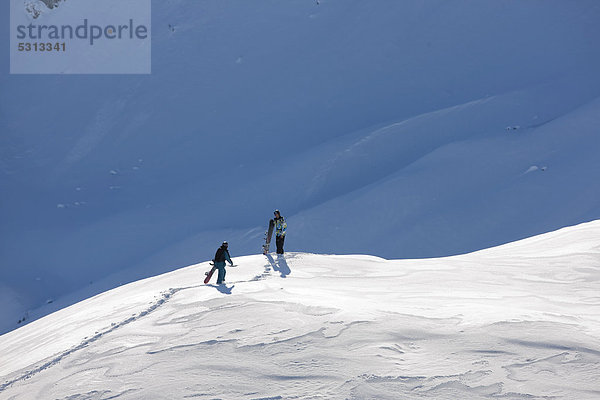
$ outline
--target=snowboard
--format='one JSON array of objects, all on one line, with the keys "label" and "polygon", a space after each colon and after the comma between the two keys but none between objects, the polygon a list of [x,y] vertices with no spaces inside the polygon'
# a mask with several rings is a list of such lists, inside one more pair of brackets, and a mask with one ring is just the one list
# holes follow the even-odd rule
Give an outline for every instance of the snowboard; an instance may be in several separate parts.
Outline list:
[{"label": "snowboard", "polygon": [[269,222],[268,229],[265,233],[265,243],[263,246],[263,254],[265,254],[265,255],[269,252],[269,248],[274,228],[274,220],[270,218]]},{"label": "snowboard", "polygon": [[204,284],[208,284],[214,273],[217,268],[216,267],[215,268],[213,263],[211,263],[209,264],[213,266],[212,267],[210,271],[205,272],[206,277],[204,280]]}]

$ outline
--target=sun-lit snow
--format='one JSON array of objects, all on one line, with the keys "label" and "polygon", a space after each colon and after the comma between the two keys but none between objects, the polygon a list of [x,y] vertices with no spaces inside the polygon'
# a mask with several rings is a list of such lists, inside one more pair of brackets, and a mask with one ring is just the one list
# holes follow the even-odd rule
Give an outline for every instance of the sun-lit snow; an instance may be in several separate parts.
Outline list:
[{"label": "sun-lit snow", "polygon": [[57,312],[0,337],[0,398],[15,399],[163,399],[184,398],[263,399],[478,399],[489,398],[526,399],[597,399],[600,395],[598,372],[600,361],[600,221],[595,221],[487,250],[454,257],[417,260],[387,260],[371,256],[288,253],[284,257],[258,255],[233,258],[238,267],[228,269],[227,285],[202,284],[209,263],[196,264],[170,273],[125,285]]}]

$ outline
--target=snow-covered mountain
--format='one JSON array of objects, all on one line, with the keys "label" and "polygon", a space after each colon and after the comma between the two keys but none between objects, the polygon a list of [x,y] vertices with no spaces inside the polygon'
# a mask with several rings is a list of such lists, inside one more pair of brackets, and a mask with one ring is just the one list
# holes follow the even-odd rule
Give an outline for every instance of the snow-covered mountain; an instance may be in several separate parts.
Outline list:
[{"label": "snow-covered mountain", "polygon": [[173,399],[198,398],[249,399],[553,399],[595,400],[600,397],[598,366],[600,362],[600,220],[470,254],[439,259],[389,260],[363,255],[324,255],[293,253],[277,258],[258,255],[233,258],[238,267],[228,269],[227,285],[203,285],[208,263],[194,265],[156,277],[125,285],[61,310],[0,337],[0,399]]},{"label": "snow-covered mountain", "polygon": [[[288,249],[295,251],[378,255],[392,259],[452,255],[485,248],[600,217],[599,123],[600,115],[600,54],[596,48],[600,30],[600,5],[596,0],[507,2],[489,1],[365,1],[171,0],[152,3],[152,74],[148,76],[88,76],[0,75],[0,237],[0,301],[3,305],[0,333],[13,329],[24,316],[26,321],[118,285],[211,258],[222,239],[230,240],[233,255],[256,254],[271,210],[278,207],[289,220]],[[68,1],[37,19],[41,21],[69,9]],[[0,58],[8,65],[8,40],[0,41]],[[8,15],[8,2],[2,2],[2,15]]]}]

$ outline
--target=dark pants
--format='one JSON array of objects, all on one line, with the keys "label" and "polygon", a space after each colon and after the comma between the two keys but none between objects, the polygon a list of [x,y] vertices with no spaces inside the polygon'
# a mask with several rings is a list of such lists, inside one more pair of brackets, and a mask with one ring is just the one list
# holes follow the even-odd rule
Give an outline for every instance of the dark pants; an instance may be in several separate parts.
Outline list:
[{"label": "dark pants", "polygon": [[216,266],[218,273],[217,284],[221,284],[224,282],[226,273],[225,267],[225,263],[224,262],[222,266],[220,265]]},{"label": "dark pants", "polygon": [[276,236],[276,240],[277,254],[282,254],[284,253],[284,249],[283,248],[284,244],[285,236]]}]

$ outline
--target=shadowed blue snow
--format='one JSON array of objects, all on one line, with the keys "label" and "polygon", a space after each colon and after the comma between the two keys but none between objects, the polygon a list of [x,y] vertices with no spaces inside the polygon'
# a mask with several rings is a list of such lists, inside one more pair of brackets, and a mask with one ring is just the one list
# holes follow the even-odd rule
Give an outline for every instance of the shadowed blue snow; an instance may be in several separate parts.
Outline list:
[{"label": "shadowed blue snow", "polygon": [[[62,305],[119,284],[210,258],[221,240],[229,239],[233,256],[259,252],[264,228],[274,208],[280,208],[289,221],[289,250],[334,253],[363,253],[396,258],[443,256],[479,249],[600,217],[600,166],[598,162],[600,110],[600,56],[598,49],[600,6],[597,1],[320,1],[212,1],[153,2],[153,64],[151,76],[9,76],[6,69],[0,77],[0,182],[1,197],[0,292],[5,312],[0,332],[12,329],[27,310],[81,289]],[[8,36],[0,44],[1,59],[8,65]],[[0,10],[8,16],[8,1]],[[44,313],[61,306],[55,302]]]}]

